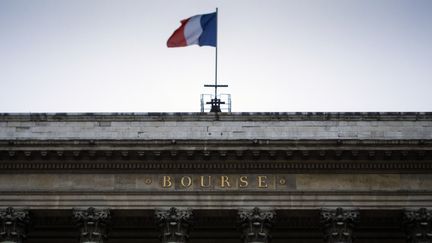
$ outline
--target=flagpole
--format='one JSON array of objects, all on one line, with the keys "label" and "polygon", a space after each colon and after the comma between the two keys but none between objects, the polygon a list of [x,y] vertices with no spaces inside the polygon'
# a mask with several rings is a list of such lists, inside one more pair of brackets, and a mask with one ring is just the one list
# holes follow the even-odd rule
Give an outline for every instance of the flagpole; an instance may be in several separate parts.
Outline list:
[{"label": "flagpole", "polygon": [[216,40],[215,57],[215,99],[217,99],[217,95],[218,79],[218,8],[216,8]]},{"label": "flagpole", "polygon": [[214,85],[204,85],[204,87],[210,87],[214,88],[214,97],[210,102],[206,102],[206,104],[211,104],[211,107],[210,112],[221,112],[220,104],[226,104],[219,99],[218,100],[218,95],[217,91],[218,87],[228,87],[228,85],[218,85],[218,8],[216,8],[216,28],[215,33],[216,31],[215,50],[215,76]]}]

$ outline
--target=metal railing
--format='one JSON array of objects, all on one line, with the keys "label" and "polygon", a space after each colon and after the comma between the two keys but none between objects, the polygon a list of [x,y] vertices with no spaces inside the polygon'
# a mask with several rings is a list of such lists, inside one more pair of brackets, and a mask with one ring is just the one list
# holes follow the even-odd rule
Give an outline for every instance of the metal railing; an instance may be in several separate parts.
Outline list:
[{"label": "metal railing", "polygon": [[[231,112],[232,108],[232,105],[231,94],[220,94],[215,98],[219,99],[224,102],[220,106],[221,112]],[[211,104],[206,104],[209,103],[207,102],[215,99],[214,95],[210,94],[201,94],[200,101],[200,111],[203,112],[210,112],[211,108]]]}]

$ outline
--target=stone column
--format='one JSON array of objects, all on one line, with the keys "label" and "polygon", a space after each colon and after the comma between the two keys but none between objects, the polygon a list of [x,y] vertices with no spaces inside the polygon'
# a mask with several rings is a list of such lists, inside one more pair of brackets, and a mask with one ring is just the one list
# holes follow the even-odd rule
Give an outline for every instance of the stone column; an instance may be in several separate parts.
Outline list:
[{"label": "stone column", "polygon": [[325,238],[326,243],[349,243],[353,242],[353,236],[352,236],[355,224],[357,223],[359,216],[359,212],[356,210],[345,210],[341,208],[334,209],[322,209],[321,214],[321,222],[324,228]]},{"label": "stone column", "polygon": [[432,243],[432,210],[428,210],[425,208],[421,208],[418,210],[405,210],[404,215],[404,223],[407,235],[408,241],[410,243]]},{"label": "stone column", "polygon": [[267,243],[271,241],[271,237],[270,232],[273,225],[275,216],[275,212],[270,210],[260,210],[259,208],[255,208],[251,210],[239,210],[240,225],[242,232],[242,239],[244,243]]},{"label": "stone column", "polygon": [[24,210],[17,210],[11,207],[4,209],[0,209],[0,243],[21,243],[25,237],[26,228],[29,223],[29,216],[28,211]]},{"label": "stone column", "polygon": [[110,218],[110,211],[107,209],[96,209],[91,207],[85,210],[78,209],[74,209],[73,214],[73,218],[77,225],[80,229],[80,243],[103,243],[107,236],[107,228]]},{"label": "stone column", "polygon": [[192,223],[192,211],[188,209],[186,210],[181,210],[173,207],[168,210],[158,210],[155,212],[156,222],[159,227],[160,227],[161,231],[161,241],[164,243],[184,243],[188,241],[190,227]]}]

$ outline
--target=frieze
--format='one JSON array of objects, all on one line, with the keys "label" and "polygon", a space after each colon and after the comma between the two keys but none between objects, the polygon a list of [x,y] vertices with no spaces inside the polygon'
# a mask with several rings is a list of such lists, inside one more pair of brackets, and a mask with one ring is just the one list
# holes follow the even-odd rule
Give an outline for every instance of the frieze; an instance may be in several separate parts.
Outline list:
[{"label": "frieze", "polygon": [[[92,188],[95,183],[101,183],[100,190],[151,192],[235,192],[296,192],[305,190],[312,191],[322,190],[325,191],[331,190],[344,191],[348,190],[355,191],[360,191],[370,188],[386,191],[391,190],[402,190],[413,187],[418,187],[417,190],[424,190],[431,181],[431,176],[425,176],[423,180],[424,185],[411,181],[410,174],[402,178],[396,174],[381,175],[377,174],[347,175],[339,174],[325,175],[303,174],[294,174],[240,173],[231,174],[227,173],[209,173],[205,174],[195,173],[170,174],[170,173],[147,174],[113,174],[101,175],[91,180],[92,175],[73,175],[53,178],[52,182],[55,188],[63,188],[74,183],[74,181],[90,180],[87,187],[79,183],[75,183],[79,189]],[[37,177],[33,175],[34,183],[43,183],[44,175]],[[72,189],[76,187],[72,186],[68,187]]]}]

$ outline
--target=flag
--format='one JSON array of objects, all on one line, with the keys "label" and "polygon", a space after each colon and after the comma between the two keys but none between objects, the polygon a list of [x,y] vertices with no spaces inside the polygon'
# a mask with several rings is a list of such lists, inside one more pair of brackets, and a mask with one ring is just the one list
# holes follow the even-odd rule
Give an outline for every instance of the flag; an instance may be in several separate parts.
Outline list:
[{"label": "flag", "polygon": [[217,41],[217,13],[208,13],[210,14],[197,15],[181,21],[181,26],[176,30],[174,32],[168,40],[166,45],[169,47],[182,47],[196,44],[200,46],[211,46],[216,47]]}]

